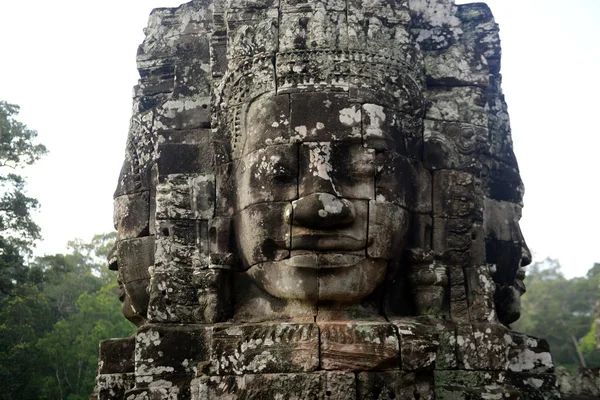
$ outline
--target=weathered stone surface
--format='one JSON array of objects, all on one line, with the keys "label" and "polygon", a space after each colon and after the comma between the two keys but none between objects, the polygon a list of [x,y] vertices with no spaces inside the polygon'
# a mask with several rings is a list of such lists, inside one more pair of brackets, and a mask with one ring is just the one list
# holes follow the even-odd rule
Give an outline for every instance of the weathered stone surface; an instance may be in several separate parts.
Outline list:
[{"label": "weathered stone surface", "polygon": [[215,192],[214,175],[184,174],[170,174],[156,185],[156,218],[161,219],[198,219],[207,220],[214,217],[215,199]]},{"label": "weathered stone surface", "polygon": [[376,195],[376,199],[381,202],[385,201],[392,202],[411,211],[421,213],[431,213],[431,195],[432,179],[430,173],[426,170],[417,162],[406,157],[396,154],[383,153],[377,156]]},{"label": "weathered stone surface", "polygon": [[319,365],[319,330],[316,324],[276,323],[265,323],[263,324],[253,324],[216,327],[212,329],[211,356],[211,373],[217,375],[232,375],[304,372],[310,372],[316,370]]},{"label": "weathered stone surface", "polygon": [[433,86],[426,92],[430,106],[427,111],[426,115],[427,119],[442,121],[465,123],[483,127],[488,127],[488,117],[485,109],[486,101],[486,94],[484,89],[470,86]]},{"label": "weathered stone surface", "polygon": [[[293,200],[298,197],[298,151],[296,145],[272,145],[247,155],[235,164],[237,188],[236,196],[239,210],[243,210],[251,205],[268,202],[270,203]],[[277,190],[272,189],[277,186]]]},{"label": "weathered stone surface", "polygon": [[543,373],[550,373],[554,371],[554,366],[550,352],[550,348],[547,341],[516,332],[511,332],[510,335],[512,339],[511,348],[508,354],[508,370],[514,372]]},{"label": "weathered stone surface", "polygon": [[423,161],[427,168],[435,170],[444,169],[476,172],[481,168],[479,159],[481,153],[485,148],[488,132],[486,128],[466,123],[441,121],[425,119],[424,124],[424,148]]},{"label": "weathered stone surface", "polygon": [[95,400],[122,400],[126,391],[134,387],[135,383],[135,377],[133,372],[128,373],[99,374],[96,381],[96,386],[95,393],[90,397]]},{"label": "weathered stone surface", "polygon": [[[579,399],[586,400],[600,397],[600,369],[596,368],[581,368],[574,372],[570,371],[563,367],[556,368],[556,376],[550,374],[546,374],[548,380],[555,378],[562,397],[568,400],[573,399]],[[541,384],[533,379],[539,379],[538,375],[533,375],[524,379],[524,382],[530,383]],[[547,380],[542,383],[547,385]]]},{"label": "weathered stone surface", "polygon": [[359,145],[347,145],[334,142],[318,142],[316,143],[303,143],[300,147],[300,164],[299,196],[303,197],[312,193],[330,193],[345,199],[364,199],[369,200],[374,199],[373,186],[375,171],[375,150],[367,149]]},{"label": "weathered stone surface", "polygon": [[[376,201],[369,201],[369,214],[368,239],[367,255],[372,258],[381,258],[385,259],[400,258],[400,254],[396,250],[403,247],[403,239],[409,224],[408,222],[409,214],[406,210],[392,203],[379,203]],[[398,231],[393,228],[397,226],[405,227]]]},{"label": "weathered stone surface", "polygon": [[499,29],[498,24],[494,23],[494,18],[490,9],[486,4],[480,3],[458,5],[457,10],[457,17],[461,20],[464,31],[463,35],[463,39],[475,48],[476,53],[485,56],[490,74],[497,74],[500,70],[500,59],[501,55],[500,40],[498,33]]},{"label": "weathered stone surface", "polygon": [[276,144],[286,144],[291,142],[292,132],[290,117],[291,108],[289,95],[274,95],[266,94],[254,100],[249,106],[246,119],[240,122],[245,124],[246,136],[244,144],[236,147],[241,153],[234,154],[233,158],[238,158],[259,149]]},{"label": "weathered stone surface", "polygon": [[393,322],[398,330],[400,340],[401,364],[402,370],[410,371],[431,370],[435,368],[439,344],[438,336],[432,325],[412,320],[399,320]]},{"label": "weathered stone surface", "polygon": [[391,371],[383,372],[362,372],[357,375],[357,399],[364,400],[378,400],[399,399],[403,400],[422,399],[433,400],[435,397],[433,390],[433,373],[422,373]]},{"label": "weathered stone surface", "polygon": [[149,236],[145,237],[118,241],[116,254],[118,266],[118,279],[123,288],[125,296],[123,307],[125,313],[130,316],[128,318],[138,326],[146,320],[149,300],[148,288],[150,284],[150,275],[149,271],[154,265],[155,236]]},{"label": "weathered stone surface", "polygon": [[174,382],[183,377],[187,377],[196,372],[199,363],[210,362],[211,328],[198,325],[148,324],[138,330],[136,335],[135,360],[136,387],[164,386],[161,381],[170,381]]},{"label": "weathered stone surface", "polygon": [[333,322],[329,323],[319,323],[320,333],[320,350],[321,368],[327,370],[347,370],[351,371],[397,369],[399,368],[399,343],[394,327],[390,323],[348,322]]},{"label": "weathered stone surface", "polygon": [[292,140],[306,142],[328,142],[333,141],[351,143],[361,143],[362,136],[361,127],[361,112],[360,105],[351,103],[347,93],[299,93],[291,95],[291,118]]},{"label": "weathered stone surface", "polygon": [[483,208],[482,199],[476,192],[476,184],[475,177],[471,174],[457,171],[447,170],[435,171],[433,179],[433,209],[435,217],[446,218],[472,218],[478,220],[482,219]]},{"label": "weathered stone surface", "polygon": [[196,0],[176,8],[154,10],[137,57],[140,80],[134,91],[134,104],[124,163],[115,196],[115,225],[120,235],[109,265],[118,270],[125,315],[137,324],[134,366],[127,346],[120,350],[117,341],[103,343],[96,398],[139,399],[554,399],[557,393],[547,342],[512,332],[506,326],[519,318],[525,266],[531,258],[519,227],[524,189],[513,150],[507,107],[501,87],[499,30],[488,7],[481,3],[456,5],[450,0],[307,0]]},{"label": "weathered stone surface", "polygon": [[324,399],[331,400],[351,400],[356,399],[355,377],[352,373],[321,372],[309,374],[305,373],[287,374],[248,374],[240,376],[203,376],[192,381],[191,400],[206,400],[226,398],[234,400],[239,399],[273,399],[286,398],[302,400]]},{"label": "weathered stone surface", "polygon": [[143,236],[149,236],[150,211],[149,196],[149,192],[140,192],[138,193],[119,196],[114,199],[114,225],[118,233],[118,239],[123,240]]},{"label": "weathered stone surface", "polygon": [[245,267],[249,267],[261,262],[281,260],[289,256],[291,241],[291,237],[290,226],[285,221],[286,210],[291,208],[290,203],[279,202],[277,203],[259,203],[248,207],[235,216],[235,225],[237,242],[243,256],[242,261]]},{"label": "weathered stone surface", "polygon": [[128,337],[130,338],[105,340],[100,342],[99,352],[98,369],[98,374],[117,374],[130,373],[134,372],[134,361],[135,341],[135,337]]},{"label": "weathered stone surface", "polygon": [[488,84],[488,71],[485,64],[487,62],[469,46],[464,44],[456,44],[442,51],[428,52],[425,55],[425,61],[428,85],[463,86],[469,85],[486,87]]},{"label": "weathered stone surface", "polygon": [[212,268],[193,271],[192,280],[193,285],[196,290],[197,300],[197,307],[193,312],[193,316],[196,323],[214,323],[224,321],[231,317],[232,312],[231,291],[231,272],[226,269],[218,268],[218,265]]},{"label": "weathered stone surface", "polygon": [[514,400],[519,400],[524,398],[519,390],[507,380],[507,373],[502,371],[489,371],[484,372],[480,371],[435,371],[435,388],[436,398],[441,399],[476,399],[481,400],[493,398],[498,398]]}]

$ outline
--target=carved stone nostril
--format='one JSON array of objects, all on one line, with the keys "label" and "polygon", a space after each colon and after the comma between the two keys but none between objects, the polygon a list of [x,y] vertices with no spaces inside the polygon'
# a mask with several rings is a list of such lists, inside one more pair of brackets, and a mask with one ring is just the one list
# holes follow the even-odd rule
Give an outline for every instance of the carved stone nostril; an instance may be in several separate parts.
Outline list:
[{"label": "carved stone nostril", "polygon": [[354,205],[349,201],[345,199],[341,199],[333,195],[326,193],[313,193],[313,194],[303,197],[293,202],[293,222],[298,225],[315,228],[329,228],[342,226],[350,224],[354,221],[355,215]]}]

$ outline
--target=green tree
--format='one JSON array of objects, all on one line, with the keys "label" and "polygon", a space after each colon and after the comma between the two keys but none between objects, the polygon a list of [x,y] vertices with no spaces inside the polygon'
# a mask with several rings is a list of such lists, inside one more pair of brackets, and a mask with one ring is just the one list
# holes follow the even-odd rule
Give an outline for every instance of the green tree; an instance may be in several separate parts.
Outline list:
[{"label": "green tree", "polygon": [[114,337],[128,336],[134,333],[135,327],[124,318],[121,312],[121,305],[116,294],[117,288],[117,283],[113,282],[94,293],[83,293],[77,301],[77,312],[72,314],[68,318],[58,321],[50,332],[37,343],[37,349],[48,362],[51,370],[47,375],[55,377],[53,381],[47,380],[41,394],[47,398],[56,398],[73,400],[88,399],[93,389],[97,370],[98,344],[101,340]]},{"label": "green tree", "polygon": [[96,235],[89,244],[77,239],[69,243],[69,253],[40,257],[28,266],[26,283],[14,283],[11,295],[0,297],[0,399],[88,399],[93,387],[96,373],[99,341],[113,337],[126,337],[133,333],[135,327],[122,316],[117,290],[116,274],[101,273],[107,269],[102,259],[114,244],[115,234]]},{"label": "green tree", "polygon": [[81,294],[95,292],[101,287],[114,281],[115,273],[110,274],[106,266],[106,256],[116,240],[116,233],[95,235],[90,243],[86,243],[79,239],[68,242],[69,253],[38,257],[32,266],[32,271],[41,271],[43,292],[47,297],[52,311],[57,319],[63,319],[76,311],[76,302]]},{"label": "green tree", "polygon": [[36,394],[40,389],[39,356],[36,348],[36,344],[39,338],[52,327],[52,322],[50,308],[46,297],[34,285],[28,285],[19,288],[16,294],[12,296],[6,296],[0,303],[0,386],[2,390],[0,394],[0,399],[27,398],[36,398]]},{"label": "green tree", "polygon": [[26,281],[28,273],[24,260],[24,255],[30,254],[34,241],[40,238],[40,228],[32,219],[32,213],[39,205],[37,200],[26,195],[25,180],[21,174],[24,167],[31,165],[47,152],[43,145],[34,143],[38,133],[15,119],[19,112],[19,107],[0,100],[0,294],[10,294],[16,283],[21,283]]},{"label": "green tree", "polygon": [[535,263],[529,268],[525,282],[528,291],[522,298],[522,314],[520,320],[513,325],[514,329],[539,337],[547,339],[551,346],[551,350],[556,363],[567,366],[587,365],[588,367],[599,366],[597,356],[597,350],[591,350],[589,345],[585,347],[589,352],[582,352],[581,343],[588,334],[594,318],[594,305],[600,294],[598,283],[600,268],[592,268],[585,277],[579,277],[568,280],[562,274],[558,260],[548,259],[542,262]]}]

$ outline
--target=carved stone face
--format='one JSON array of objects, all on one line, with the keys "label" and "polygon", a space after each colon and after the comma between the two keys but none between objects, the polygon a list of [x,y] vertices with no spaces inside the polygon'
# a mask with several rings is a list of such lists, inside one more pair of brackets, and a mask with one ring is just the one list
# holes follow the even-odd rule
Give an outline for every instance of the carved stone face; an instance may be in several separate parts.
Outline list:
[{"label": "carved stone face", "polygon": [[408,211],[385,198],[376,187],[376,181],[381,180],[381,160],[392,158],[395,153],[393,140],[364,141],[362,126],[363,112],[381,112],[380,119],[386,119],[381,106],[352,104],[346,93],[293,93],[280,95],[266,94],[251,103],[245,113],[242,124],[242,131],[235,150],[236,208],[235,226],[238,249],[246,272],[259,287],[277,298],[319,301],[356,302],[370,294],[384,278],[388,261],[400,255],[403,237],[408,226]]},{"label": "carved stone face", "polygon": [[496,284],[495,299],[497,315],[501,322],[509,324],[519,319],[520,315],[520,298],[526,291],[523,281],[525,277],[524,267],[531,263],[531,255],[520,229],[519,222],[521,215],[521,205],[506,201],[486,199],[484,201],[484,230],[486,238],[486,255],[488,263],[495,266],[493,277]]}]

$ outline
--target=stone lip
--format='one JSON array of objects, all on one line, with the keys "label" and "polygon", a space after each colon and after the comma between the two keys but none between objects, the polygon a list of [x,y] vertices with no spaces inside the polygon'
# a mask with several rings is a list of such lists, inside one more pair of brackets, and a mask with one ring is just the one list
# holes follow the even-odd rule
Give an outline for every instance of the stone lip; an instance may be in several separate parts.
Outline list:
[{"label": "stone lip", "polygon": [[365,244],[364,239],[353,235],[340,232],[321,232],[317,231],[301,235],[295,235],[293,238],[291,248],[294,250],[306,250],[325,251],[348,250],[346,251],[360,250],[365,248]]},{"label": "stone lip", "polygon": [[363,256],[341,253],[323,253],[321,254],[314,252],[302,254],[296,255],[292,254],[286,263],[286,266],[298,268],[324,269],[337,268],[348,268],[354,266],[366,258]]}]

